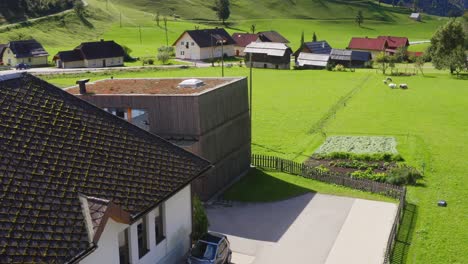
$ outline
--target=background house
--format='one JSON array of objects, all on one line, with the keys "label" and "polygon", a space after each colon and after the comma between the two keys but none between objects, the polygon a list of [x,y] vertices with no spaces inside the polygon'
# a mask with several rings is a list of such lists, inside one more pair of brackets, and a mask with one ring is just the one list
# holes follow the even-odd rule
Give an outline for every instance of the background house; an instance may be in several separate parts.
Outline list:
[{"label": "background house", "polygon": [[13,74],[0,77],[0,102],[2,130],[2,157],[0,161],[0,181],[3,187],[0,211],[0,220],[0,252],[0,263],[129,263],[138,264],[155,263],[159,264],[176,263],[188,252],[191,244],[192,211],[191,202],[191,182],[210,168],[209,162],[88,103],[31,75],[23,74]]},{"label": "background house", "polygon": [[283,43],[263,42],[254,42],[246,46],[244,52],[246,53],[245,58],[245,63],[247,67],[251,67],[250,58],[252,61],[252,67],[257,68],[287,69],[290,69],[290,65],[292,50],[287,45]]},{"label": "background house", "polygon": [[108,67],[123,66],[125,53],[123,48],[118,44],[113,41],[106,41],[102,40],[97,42],[87,42],[83,43],[74,49],[69,51],[62,51],[53,57],[58,68],[95,68]]},{"label": "background house", "polygon": [[230,57],[235,55],[234,47],[236,43],[228,33],[223,28],[214,28],[216,29],[210,29],[190,30],[183,32],[173,44],[175,48],[176,58],[180,59],[195,60],[203,60],[215,58],[220,58],[224,55],[226,57]]},{"label": "background house", "polygon": [[387,42],[387,46],[386,53],[392,55],[396,53],[397,49],[402,47],[406,48],[410,46],[408,38],[404,37],[386,36],[379,36],[378,39],[385,39]]},{"label": "background house", "polygon": [[330,54],[318,54],[303,52],[301,52],[298,56],[297,60],[296,61],[296,66],[303,69],[321,69],[326,68],[330,58]]},{"label": "background house", "polygon": [[421,21],[422,19],[422,17],[420,13],[411,13],[410,18],[416,21]]},{"label": "background house", "polygon": [[6,65],[14,66],[20,63],[24,63],[33,66],[46,66],[48,63],[48,54],[40,43],[33,39],[29,40],[12,41],[7,44],[3,52],[2,62]]},{"label": "background house", "polygon": [[275,31],[265,31],[261,32],[258,32],[257,35],[258,35],[257,42],[269,42],[282,43],[286,44],[291,43],[286,38],[277,32]]},{"label": "background house", "polygon": [[243,33],[235,33],[231,36],[236,43],[234,47],[235,52],[235,56],[243,56],[245,55],[244,50],[247,45],[257,40],[258,36],[257,34]]},{"label": "background house", "polygon": [[353,37],[350,41],[349,45],[348,45],[347,49],[354,50],[367,51],[371,53],[372,54],[372,58],[375,58],[379,53],[384,52],[387,50],[388,46],[387,40],[384,38],[359,38]]},{"label": "background house", "polygon": [[339,49],[332,49],[331,53],[330,54],[330,63],[333,63],[335,65],[341,64],[342,65],[349,68],[360,68],[365,67],[366,63],[367,62],[372,60],[372,56],[370,52],[362,51],[349,50]]},{"label": "background house", "polygon": [[201,78],[198,86],[196,82],[186,88],[178,88],[180,83],[188,80],[181,78],[171,78],[167,79],[117,79],[100,81],[88,84],[85,89],[93,95],[80,95],[77,87],[66,90],[134,124],[208,160],[214,165],[213,169],[202,178],[194,182],[194,191],[204,200],[210,198],[239,176],[247,171],[250,167],[251,145],[247,82],[245,78]]},{"label": "background house", "polygon": [[301,47],[293,53],[297,61],[297,59],[300,53],[304,53],[325,54],[330,54],[332,48],[328,43],[327,41],[319,41],[315,42],[304,42]]}]

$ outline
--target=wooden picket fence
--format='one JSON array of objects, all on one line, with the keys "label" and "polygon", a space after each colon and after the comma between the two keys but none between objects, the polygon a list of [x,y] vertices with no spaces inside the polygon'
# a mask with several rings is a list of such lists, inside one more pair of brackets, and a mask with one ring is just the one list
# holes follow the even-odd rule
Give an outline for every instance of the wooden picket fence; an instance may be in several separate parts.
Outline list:
[{"label": "wooden picket fence", "polygon": [[251,158],[252,165],[263,168],[271,169],[320,181],[332,184],[344,186],[355,189],[384,195],[399,200],[399,204],[387,245],[384,264],[387,264],[391,262],[391,256],[397,235],[398,230],[403,217],[406,194],[406,187],[377,182],[370,180],[353,178],[348,175],[328,172],[300,163],[272,156],[253,154]]}]

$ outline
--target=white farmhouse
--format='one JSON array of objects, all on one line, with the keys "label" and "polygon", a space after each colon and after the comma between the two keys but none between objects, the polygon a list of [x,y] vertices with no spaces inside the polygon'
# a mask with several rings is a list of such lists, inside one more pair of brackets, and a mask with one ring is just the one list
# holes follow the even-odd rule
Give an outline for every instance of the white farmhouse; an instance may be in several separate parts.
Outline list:
[{"label": "white farmhouse", "polygon": [[222,28],[214,28],[216,29],[211,29],[189,30],[182,33],[173,45],[175,48],[176,58],[190,60],[202,60],[216,58],[220,58],[224,55],[226,57],[231,57],[235,55],[234,47],[236,43],[228,33]]},{"label": "white farmhouse", "polygon": [[192,203],[191,182],[212,168],[209,162],[167,141],[68,93],[29,74],[12,74],[0,76],[0,102],[2,130],[2,157],[0,161],[0,180],[3,188],[0,213],[0,235],[0,263],[36,263],[163,264],[179,263],[190,249],[192,228]]},{"label": "white farmhouse", "polygon": [[24,40],[12,41],[7,44],[3,49],[3,51],[0,55],[2,55],[2,59],[0,59],[4,65],[14,66],[20,63],[27,64],[31,66],[46,66],[48,63],[48,53],[39,42],[34,39]]}]

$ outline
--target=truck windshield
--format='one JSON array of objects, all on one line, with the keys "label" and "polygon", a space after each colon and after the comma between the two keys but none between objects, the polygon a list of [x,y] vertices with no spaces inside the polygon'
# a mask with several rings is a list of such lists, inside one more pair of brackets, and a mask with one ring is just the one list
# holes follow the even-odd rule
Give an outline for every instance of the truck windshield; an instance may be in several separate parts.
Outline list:
[{"label": "truck windshield", "polygon": [[192,256],[197,258],[200,259],[213,260],[215,256],[216,252],[216,246],[202,241],[198,241],[194,248],[192,250]]}]

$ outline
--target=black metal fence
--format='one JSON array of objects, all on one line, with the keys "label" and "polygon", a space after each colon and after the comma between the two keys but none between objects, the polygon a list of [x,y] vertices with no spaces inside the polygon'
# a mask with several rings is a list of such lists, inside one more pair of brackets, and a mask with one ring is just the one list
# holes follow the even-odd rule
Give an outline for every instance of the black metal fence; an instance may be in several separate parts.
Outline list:
[{"label": "black metal fence", "polygon": [[263,168],[273,169],[279,171],[288,173],[323,182],[344,186],[355,189],[384,195],[399,200],[399,204],[387,245],[384,264],[390,263],[393,248],[397,235],[398,230],[403,217],[406,194],[406,189],[404,186],[400,186],[372,181],[373,180],[351,178],[349,175],[329,172],[310,166],[300,163],[272,156],[269,156],[253,154],[251,161],[252,165]]}]

